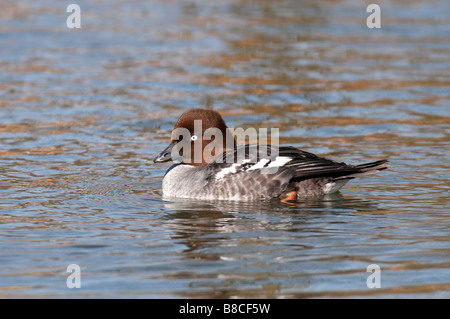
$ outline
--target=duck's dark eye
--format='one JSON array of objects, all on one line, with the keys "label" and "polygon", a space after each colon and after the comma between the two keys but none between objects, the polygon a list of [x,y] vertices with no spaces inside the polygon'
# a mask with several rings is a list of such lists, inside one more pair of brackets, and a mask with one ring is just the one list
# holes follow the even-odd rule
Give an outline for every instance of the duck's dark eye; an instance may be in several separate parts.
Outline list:
[{"label": "duck's dark eye", "polygon": [[193,141],[195,141],[199,138],[195,135],[192,135],[191,140]]}]

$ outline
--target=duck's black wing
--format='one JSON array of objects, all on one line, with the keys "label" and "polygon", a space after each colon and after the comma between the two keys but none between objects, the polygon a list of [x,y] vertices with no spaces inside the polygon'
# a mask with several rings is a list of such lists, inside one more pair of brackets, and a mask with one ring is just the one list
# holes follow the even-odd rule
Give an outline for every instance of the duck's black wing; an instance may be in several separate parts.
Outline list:
[{"label": "duck's black wing", "polygon": [[341,162],[337,162],[326,158],[320,157],[314,154],[297,149],[293,147],[279,147],[279,156],[286,156],[294,158],[285,165],[295,170],[295,173],[293,179],[298,180],[320,177],[331,177],[335,180],[344,179],[349,179],[366,175],[374,174],[389,167],[386,159],[358,165],[352,165]]},{"label": "duck's black wing", "polygon": [[[349,179],[357,177],[376,173],[389,167],[386,159],[374,162],[357,165],[351,165],[341,162],[337,162],[326,158],[320,157],[312,153],[301,150],[294,147],[284,146],[279,147],[272,145],[253,145],[246,144],[238,147],[233,151],[225,153],[215,161],[215,163],[236,164],[242,165],[242,170],[261,170],[269,168],[289,169],[294,171],[290,181],[299,181],[312,178],[325,177],[330,177],[335,180],[344,179]],[[269,175],[271,170],[266,170]]]}]

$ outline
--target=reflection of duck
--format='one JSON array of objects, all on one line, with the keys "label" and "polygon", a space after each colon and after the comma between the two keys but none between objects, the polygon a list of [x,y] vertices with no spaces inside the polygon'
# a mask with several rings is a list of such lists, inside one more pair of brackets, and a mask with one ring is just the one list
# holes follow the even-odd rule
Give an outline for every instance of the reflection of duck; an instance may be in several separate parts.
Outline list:
[{"label": "reflection of duck", "polygon": [[[310,233],[312,228],[316,229],[316,225],[324,223],[339,224],[343,216],[357,212],[364,213],[380,212],[378,204],[355,197],[335,193],[319,199],[310,199],[300,202],[293,202],[288,205],[280,204],[279,200],[261,201],[199,200],[175,198],[162,202],[162,207],[168,210],[161,218],[165,228],[170,229],[172,239],[185,246],[183,257],[188,259],[205,260],[217,260],[233,258],[222,248],[236,246],[240,239],[245,237],[245,241],[248,245],[253,237],[249,233],[256,234],[262,238],[253,238],[261,245],[270,246],[270,240],[276,231],[304,234]],[[302,247],[307,244],[300,241],[295,244]]]},{"label": "reflection of duck", "polygon": [[[330,208],[343,208],[343,204],[351,199],[345,198],[339,193],[334,193],[317,198],[308,198],[302,201],[289,202],[290,206],[280,205],[278,200],[274,199],[266,201],[245,201],[223,200],[203,200],[200,202],[195,199],[171,197],[163,201],[163,206],[171,211],[184,212],[196,212],[200,213],[213,211],[218,212],[228,212],[231,214],[244,212],[247,213],[265,213],[270,212],[275,213],[279,212],[284,214],[287,210],[294,212],[298,209],[315,209],[319,208],[323,209]],[[356,201],[352,199],[351,202],[355,204],[357,208],[360,207],[366,207],[361,203],[366,203],[360,200]]]},{"label": "reflection of duck", "polygon": [[191,109],[182,114],[172,132],[171,144],[155,158],[154,162],[164,162],[181,159],[181,163],[174,164],[166,173],[163,180],[163,194],[167,197],[175,197],[201,199],[216,199],[247,200],[279,198],[285,200],[294,200],[335,193],[351,179],[376,173],[389,167],[386,159],[359,165],[350,165],[333,161],[292,147],[267,145],[243,145],[236,147],[234,139],[230,137],[228,129],[220,114],[216,111],[203,109]]}]

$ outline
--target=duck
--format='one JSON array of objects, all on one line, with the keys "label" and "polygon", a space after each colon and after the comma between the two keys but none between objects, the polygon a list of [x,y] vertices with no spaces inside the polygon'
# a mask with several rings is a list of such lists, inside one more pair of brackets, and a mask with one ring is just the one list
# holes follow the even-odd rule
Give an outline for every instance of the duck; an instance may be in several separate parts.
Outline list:
[{"label": "duck", "polygon": [[357,165],[353,165],[335,161],[291,146],[282,146],[271,144],[260,144],[238,143],[219,112],[211,109],[194,108],[184,112],[176,122],[172,131],[169,145],[153,159],[153,163],[175,162],[167,170],[162,181],[163,198],[185,198],[203,200],[230,200],[245,201],[264,200],[299,201],[311,198],[323,197],[337,192],[352,179],[375,174],[389,167],[388,160],[384,159]]}]

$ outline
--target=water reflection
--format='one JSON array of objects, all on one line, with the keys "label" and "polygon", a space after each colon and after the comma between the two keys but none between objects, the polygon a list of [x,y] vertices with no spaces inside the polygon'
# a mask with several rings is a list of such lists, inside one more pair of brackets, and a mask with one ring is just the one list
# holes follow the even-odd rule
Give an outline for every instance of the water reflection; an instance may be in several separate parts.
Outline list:
[{"label": "water reflection", "polygon": [[[191,293],[177,292],[182,296],[226,298],[247,296],[254,297],[298,297],[315,296],[314,290],[311,286],[328,266],[343,262],[348,259],[348,254],[357,254],[352,257],[356,260],[368,258],[361,244],[354,245],[354,237],[348,235],[348,230],[353,229],[358,223],[362,226],[357,235],[370,238],[374,230],[383,225],[381,221],[388,212],[382,210],[377,203],[336,194],[332,198],[328,198],[324,201],[313,201],[289,205],[281,205],[277,201],[257,202],[206,201],[200,204],[196,201],[177,201],[165,202],[163,206],[169,210],[164,216],[163,224],[174,233],[170,237],[178,244],[183,244],[183,258],[188,262],[194,263],[198,267],[180,272],[171,272],[165,275],[171,279],[181,278],[189,280],[197,292]],[[338,278],[344,274],[351,278],[349,286],[358,281],[361,269],[343,266],[345,270],[337,270],[333,276]],[[368,224],[358,217],[362,214],[376,215],[377,224],[372,225]],[[335,252],[327,255],[322,253],[334,246]],[[330,295],[339,296],[340,292],[329,292]],[[216,268],[215,272],[210,272],[210,266]],[[336,241],[341,248],[336,249]]]},{"label": "water reflection", "polygon": [[[246,232],[270,232],[274,231],[303,232],[309,224],[334,215],[339,219],[339,214],[385,214],[386,212],[381,210],[376,203],[355,198],[345,198],[339,193],[319,199],[286,204],[280,204],[279,200],[246,202],[230,201],[198,201],[186,199],[174,199],[170,202],[165,201],[163,205],[168,211],[164,216],[164,224],[175,233],[172,238],[187,247],[184,257],[189,258],[212,259],[211,255],[202,254],[203,248],[208,247],[221,246],[231,239],[233,233]],[[222,256],[215,256],[219,260]]]}]

